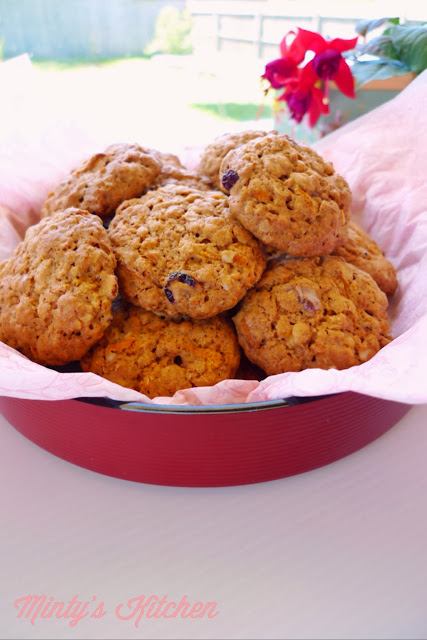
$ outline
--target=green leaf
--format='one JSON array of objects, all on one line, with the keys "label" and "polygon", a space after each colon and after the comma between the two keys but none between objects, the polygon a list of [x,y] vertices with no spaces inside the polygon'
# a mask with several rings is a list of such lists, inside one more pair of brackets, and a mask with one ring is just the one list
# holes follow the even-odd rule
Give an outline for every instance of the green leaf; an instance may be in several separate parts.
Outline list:
[{"label": "green leaf", "polygon": [[405,65],[394,60],[390,60],[386,61],[355,62],[351,67],[351,71],[356,81],[356,90],[372,80],[381,80],[401,75],[407,74],[410,70]]},{"label": "green leaf", "polygon": [[365,54],[376,56],[380,58],[399,59],[399,54],[393,45],[391,36],[381,35],[369,41],[365,44],[358,48],[357,53],[358,56]]},{"label": "green leaf", "polygon": [[366,20],[361,20],[356,24],[355,29],[358,34],[364,37],[371,31],[388,22],[392,22],[399,25],[399,18],[380,18],[382,19]]},{"label": "green leaf", "polygon": [[408,68],[408,69],[418,75],[427,68],[427,29],[425,25],[407,26],[397,25],[390,28],[390,36],[394,47],[398,53],[400,59]]}]

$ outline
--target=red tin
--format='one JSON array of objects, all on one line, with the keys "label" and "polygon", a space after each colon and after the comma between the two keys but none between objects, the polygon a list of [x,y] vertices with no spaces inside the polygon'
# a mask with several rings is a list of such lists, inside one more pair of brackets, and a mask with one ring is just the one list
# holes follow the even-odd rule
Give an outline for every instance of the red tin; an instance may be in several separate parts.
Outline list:
[{"label": "red tin", "polygon": [[125,405],[111,401],[97,401],[111,406],[102,406],[92,399],[45,401],[0,397],[0,411],[17,430],[40,447],[69,462],[102,474],[143,483],[163,485],[200,487],[250,484],[278,479],[308,471],[341,459],[374,441],[397,423],[410,410],[410,405],[347,392],[316,399],[300,399],[299,403],[289,405],[284,401],[238,405],[196,407],[140,405],[133,403]]}]

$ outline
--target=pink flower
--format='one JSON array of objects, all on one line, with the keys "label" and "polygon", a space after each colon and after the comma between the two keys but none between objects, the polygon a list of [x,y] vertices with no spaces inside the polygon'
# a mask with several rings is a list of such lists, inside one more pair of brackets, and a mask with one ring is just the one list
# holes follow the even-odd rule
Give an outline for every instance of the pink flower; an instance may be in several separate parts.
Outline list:
[{"label": "pink flower", "polygon": [[320,34],[299,28],[297,36],[299,46],[315,53],[314,58],[309,62],[307,66],[311,66],[315,74],[326,83],[330,80],[333,80],[341,92],[351,98],[355,98],[354,85],[354,80],[349,66],[341,53],[354,48],[357,42],[358,37],[351,39],[343,39],[337,38],[327,41]]},{"label": "pink flower", "polygon": [[261,77],[267,80],[270,84],[271,88],[276,89],[282,88],[286,83],[287,79],[298,75],[298,66],[304,59],[306,51],[301,48],[296,37],[288,44],[289,37],[296,34],[292,31],[289,31],[282,40],[280,44],[281,57],[268,63],[265,67],[265,72]]},{"label": "pink flower", "polygon": [[[341,53],[354,48],[357,42],[358,37],[346,40],[338,38],[327,40],[317,33],[298,28],[297,32],[289,31],[280,43],[281,57],[267,64],[264,73],[261,77],[267,80],[270,85],[266,92],[271,88],[276,89],[284,89],[283,93],[276,99],[287,103],[291,118],[300,124],[306,113],[311,127],[315,125],[321,114],[329,115],[329,103],[328,98],[329,82],[333,79],[339,90],[345,95],[355,98],[354,81],[351,70]],[[308,62],[302,66],[308,51],[313,51],[314,57]]]},{"label": "pink flower", "polygon": [[315,86],[316,77],[312,69],[306,66],[302,69],[298,78],[293,78],[288,80],[284,93],[277,99],[285,101],[288,106],[292,119],[300,123],[305,115],[308,114],[309,126],[313,128],[321,114],[328,115],[329,111],[329,106],[321,89]]},{"label": "pink flower", "polygon": [[286,83],[287,79],[294,76],[298,73],[296,65],[290,59],[280,58],[266,64],[264,73],[261,77],[267,79],[272,89],[281,89]]}]

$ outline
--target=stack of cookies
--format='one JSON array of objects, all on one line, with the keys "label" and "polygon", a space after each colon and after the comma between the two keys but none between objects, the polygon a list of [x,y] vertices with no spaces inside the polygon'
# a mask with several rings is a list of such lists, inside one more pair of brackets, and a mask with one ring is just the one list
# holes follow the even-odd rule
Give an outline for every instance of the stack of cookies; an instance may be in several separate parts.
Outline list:
[{"label": "stack of cookies", "polygon": [[[397,285],[395,270],[372,239],[351,221],[351,193],[345,180],[313,150],[275,132],[247,131],[219,137],[203,150],[197,171],[189,172],[175,156],[132,144],[116,144],[89,159],[59,183],[44,203],[39,224],[32,226],[10,259],[0,264],[0,339],[36,362],[53,367],[78,361],[83,371],[90,371],[149,396],[170,396],[180,389],[209,385],[234,377],[253,377],[317,367],[341,369],[364,363],[391,340],[387,319],[387,295],[392,295]],[[242,360],[250,365],[243,370]]]}]

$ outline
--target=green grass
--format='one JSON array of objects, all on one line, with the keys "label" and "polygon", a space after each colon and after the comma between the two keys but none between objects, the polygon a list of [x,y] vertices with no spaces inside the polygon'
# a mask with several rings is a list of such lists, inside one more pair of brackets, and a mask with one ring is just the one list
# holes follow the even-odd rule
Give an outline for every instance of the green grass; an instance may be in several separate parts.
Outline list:
[{"label": "green grass", "polygon": [[224,103],[196,103],[189,105],[192,109],[197,109],[203,112],[217,117],[224,120],[243,121],[250,120],[254,120],[257,118],[264,119],[268,119],[272,118],[272,109],[270,105],[264,105],[260,114],[259,112],[262,105],[255,103],[222,102]]},{"label": "green grass", "polygon": [[[251,90],[251,78],[247,84],[241,83],[237,88],[235,83],[231,84],[219,74],[211,77],[205,76],[191,67],[179,69],[175,68],[173,60],[166,58],[163,66],[161,58],[154,62],[146,57],[141,56],[133,59],[139,61],[138,72],[144,80],[148,86],[157,83],[160,75],[165,86],[169,87],[171,93],[177,92],[177,101],[186,108],[196,110],[215,119],[232,122],[239,122],[272,119],[273,114],[271,97],[263,97],[260,92],[259,101],[256,96],[257,78],[253,78],[253,90]],[[111,59],[79,58],[56,60],[44,60],[32,58],[33,65],[41,71],[52,72],[71,72],[90,67],[106,68],[125,63],[130,59],[109,58]],[[187,90],[181,92],[183,85]],[[221,96],[219,101],[216,96]]]},{"label": "green grass", "polygon": [[[79,67],[98,66],[106,66],[118,63],[126,59],[118,58],[71,58],[60,60],[61,59],[53,60],[44,60],[31,57],[31,61],[34,66],[43,70],[52,71],[58,71],[79,68]],[[140,55],[134,59],[149,60],[148,56]]]}]

